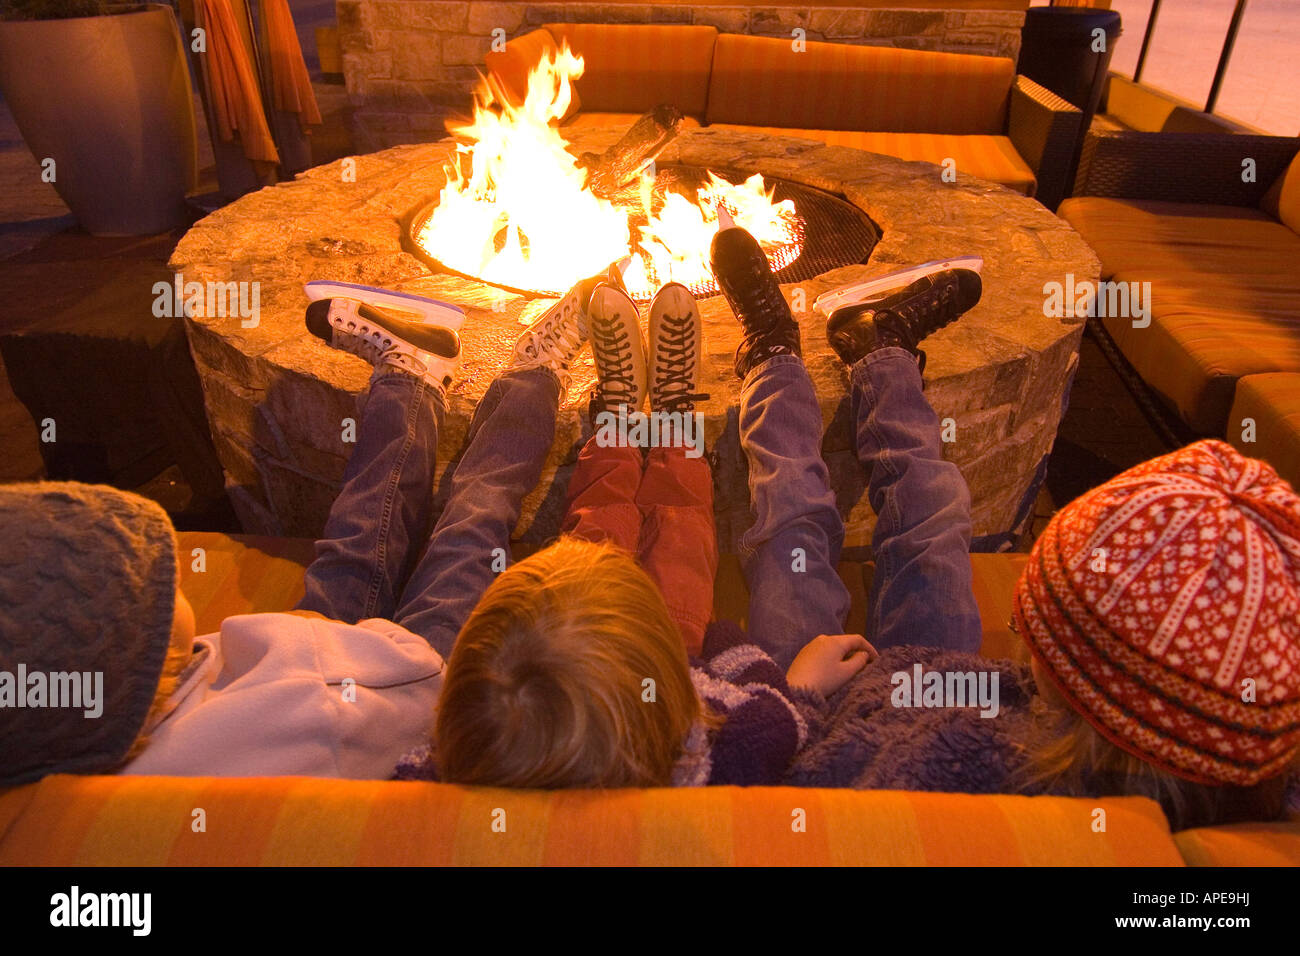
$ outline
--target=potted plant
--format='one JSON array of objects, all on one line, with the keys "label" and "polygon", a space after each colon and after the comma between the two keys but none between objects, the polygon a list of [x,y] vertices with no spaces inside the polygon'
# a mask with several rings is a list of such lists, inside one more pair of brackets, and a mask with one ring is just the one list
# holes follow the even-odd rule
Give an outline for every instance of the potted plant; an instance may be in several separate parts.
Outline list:
[{"label": "potted plant", "polygon": [[162,4],[111,5],[100,0],[0,0],[0,89],[42,171],[86,230],[97,235],[138,235],[165,232],[187,222],[185,197],[197,184],[197,141],[190,77],[173,8]]}]

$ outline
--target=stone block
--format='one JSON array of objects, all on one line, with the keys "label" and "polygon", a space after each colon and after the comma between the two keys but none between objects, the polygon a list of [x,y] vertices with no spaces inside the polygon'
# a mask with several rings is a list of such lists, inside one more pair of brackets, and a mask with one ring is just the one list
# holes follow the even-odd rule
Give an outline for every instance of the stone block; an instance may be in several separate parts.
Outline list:
[{"label": "stone block", "polygon": [[561,4],[529,4],[524,7],[523,26],[530,29],[548,23],[566,22],[568,12],[565,6]]},{"label": "stone block", "polygon": [[868,16],[867,12],[859,10],[825,9],[815,9],[810,12],[808,27],[810,33],[816,33],[828,40],[854,39],[863,37],[866,31]]},{"label": "stone block", "polygon": [[391,54],[393,65],[392,77],[399,80],[424,80],[437,79],[441,72],[443,37],[435,33],[411,32],[403,35],[403,40]]},{"label": "stone block", "polygon": [[444,37],[442,41],[442,62],[448,65],[458,65],[483,66],[486,54],[490,51],[492,40],[487,36],[454,35]]},{"label": "stone block", "polygon": [[678,23],[683,24],[692,24],[693,20],[693,11],[691,7],[674,5],[672,6],[656,5],[651,7],[650,22],[660,24]]},{"label": "stone block", "polygon": [[943,33],[945,26],[945,14],[941,11],[874,10],[869,13],[863,35],[878,37],[895,37],[929,35],[937,35]]},{"label": "stone block", "polygon": [[507,36],[513,36],[523,24],[526,5],[521,3],[502,3],[476,2],[470,4],[466,29],[469,34],[490,36],[495,29],[503,29]]},{"label": "stone block", "polygon": [[749,31],[752,35],[785,38],[792,38],[794,29],[808,30],[809,24],[809,11],[791,8],[758,8],[750,11],[749,24]]},{"label": "stone block", "polygon": [[430,30],[442,32],[462,32],[466,29],[470,4],[466,2],[446,2],[442,0],[419,2],[411,0],[373,0],[375,24],[380,28],[407,30]]},{"label": "stone block", "polygon": [[693,7],[693,22],[698,25],[712,25],[722,33],[737,34],[749,34],[750,10],[745,7]]}]

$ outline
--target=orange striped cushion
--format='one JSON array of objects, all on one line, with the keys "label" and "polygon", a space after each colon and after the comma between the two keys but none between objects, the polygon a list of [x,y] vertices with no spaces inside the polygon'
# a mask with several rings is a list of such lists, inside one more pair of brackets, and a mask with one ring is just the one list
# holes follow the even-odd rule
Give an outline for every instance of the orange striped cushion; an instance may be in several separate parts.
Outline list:
[{"label": "orange striped cushion", "polygon": [[547,28],[559,43],[567,40],[572,50],[584,58],[585,72],[576,85],[586,108],[592,111],[642,113],[665,102],[698,119],[704,116],[716,31],[712,26],[595,24],[547,24]]},{"label": "orange striped cushion", "polygon": [[831,130],[863,130],[995,135],[1004,133],[1009,93],[1015,66],[1010,59],[808,41],[805,52],[795,52],[791,40],[723,34],[716,42],[708,101],[708,122]]},{"label": "orange striped cushion", "polygon": [[[1277,371],[1300,372],[1300,313],[1287,322],[1226,306],[1216,307],[1211,298],[1196,306],[1162,306],[1159,287],[1153,286],[1152,322],[1148,328],[1134,328],[1129,318],[1103,318],[1103,323],[1138,374],[1179,413],[1185,422],[1199,434],[1224,437],[1238,380],[1247,375]],[[1137,280],[1141,275],[1137,273],[1118,273],[1116,281]]]},{"label": "orange striped cushion", "polygon": [[1104,277],[1123,270],[1146,275],[1153,272],[1186,274],[1188,284],[1228,279],[1248,288],[1256,284],[1255,276],[1283,276],[1300,292],[1300,276],[1293,264],[1300,260],[1300,236],[1258,210],[1243,207],[1088,197],[1065,199],[1058,214],[1067,220],[1099,254]]},{"label": "orange striped cushion", "polygon": [[[52,776],[32,786],[36,791],[0,840],[0,865],[305,865],[500,864],[802,865],[806,864],[927,865],[1181,865],[1158,805],[1143,798],[1093,800],[779,788],[721,788],[592,792],[514,791],[432,784],[292,778],[246,779]],[[1093,832],[1093,809],[1106,809],[1106,832]],[[196,833],[194,810],[203,809],[206,829]],[[493,820],[504,821],[504,833],[493,829]]]},{"label": "orange striped cushion", "polygon": [[[195,611],[197,634],[218,632],[222,620],[232,615],[289,610],[304,594],[304,570],[313,558],[314,548],[310,540],[193,532],[179,532],[177,538],[181,562],[181,589]],[[197,569],[195,549],[201,549],[201,570]]]},{"label": "orange striped cushion", "polygon": [[[1245,376],[1238,381],[1226,433],[1228,440],[1244,454],[1267,461],[1296,489],[1300,489],[1300,373],[1273,373]],[[1255,423],[1253,442],[1244,442],[1242,421],[1250,417]]]},{"label": "orange striped cushion", "polygon": [[[485,57],[488,85],[498,100],[514,106],[522,105],[526,96],[529,75],[543,57],[556,54],[558,48],[555,38],[543,27],[509,41],[502,51],[489,51]],[[568,109],[562,118],[562,122],[573,116],[581,107],[580,97],[575,89]]]},{"label": "orange striped cushion", "polygon": [[988,135],[963,135],[935,133],[876,132],[743,126],[736,124],[717,123],[714,127],[816,139],[829,145],[846,146],[912,161],[923,161],[941,165],[947,158],[954,161],[959,172],[1004,185],[1024,195],[1032,196],[1036,188],[1036,178],[1033,171],[1023,160],[1008,137]]},{"label": "orange striped cushion", "polygon": [[1182,831],[1174,835],[1174,840],[1188,866],[1300,866],[1300,819],[1285,823],[1259,824],[1240,824]]}]

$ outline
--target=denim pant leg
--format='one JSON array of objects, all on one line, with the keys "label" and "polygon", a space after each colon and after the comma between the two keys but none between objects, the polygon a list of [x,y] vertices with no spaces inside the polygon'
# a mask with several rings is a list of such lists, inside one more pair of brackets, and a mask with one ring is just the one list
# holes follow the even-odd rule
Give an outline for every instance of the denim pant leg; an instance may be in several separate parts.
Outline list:
[{"label": "denim pant leg", "polygon": [[751,639],[785,669],[801,648],[816,635],[841,633],[850,607],[850,597],[836,570],[845,532],[821,453],[822,419],[814,388],[801,359],[794,356],[777,356],[752,369],[742,385],[739,419],[741,444],[748,460],[751,500],[756,522],[740,541],[741,557],[750,592],[749,632]]},{"label": "denim pant leg", "polygon": [[343,487],[331,508],[322,539],[316,543],[316,558],[306,571],[305,594],[297,606],[349,624],[370,617],[391,618],[404,583],[428,531],[432,514],[432,490],[438,434],[445,412],[445,401],[440,392],[415,376],[391,372],[373,377],[358,417],[357,444],[345,468]]},{"label": "denim pant leg", "polygon": [[478,405],[469,432],[467,450],[452,475],[449,498],[426,549],[408,581],[393,620],[425,638],[445,658],[449,658],[460,629],[504,563],[509,561],[510,537],[521,513],[523,498],[537,485],[555,434],[560,387],[557,377],[547,368],[502,374],[489,388]]},{"label": "denim pant leg", "polygon": [[956,465],[943,459],[938,418],[923,395],[921,377],[914,357],[903,349],[887,348],[869,354],[852,368],[851,378],[859,460],[870,472],[869,499],[877,518],[872,544],[876,565],[869,608],[869,639],[879,648],[906,644],[929,645],[976,653],[981,645],[982,627],[973,592],[969,548],[971,526],[969,489]]}]

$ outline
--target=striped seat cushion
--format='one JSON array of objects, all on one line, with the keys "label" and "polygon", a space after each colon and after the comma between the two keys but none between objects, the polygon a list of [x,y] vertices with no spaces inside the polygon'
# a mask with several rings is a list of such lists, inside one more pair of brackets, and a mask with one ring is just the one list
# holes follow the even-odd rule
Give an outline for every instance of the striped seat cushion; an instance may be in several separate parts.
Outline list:
[{"label": "striped seat cushion", "polygon": [[1188,280],[1215,282],[1234,281],[1244,289],[1257,282],[1256,277],[1274,277],[1300,291],[1300,271],[1294,267],[1300,259],[1300,236],[1259,210],[1241,207],[1090,197],[1067,198],[1059,208],[1059,215],[1067,220],[1095,250],[1102,262],[1103,278],[1118,272],[1181,274]]},{"label": "striped seat cushion", "polygon": [[1014,77],[1014,62],[1003,58],[808,41],[805,51],[796,52],[790,40],[725,34],[717,37],[708,96],[707,122],[823,130],[861,130],[999,135],[1005,133],[1010,88]]},{"label": "striped seat cushion", "polygon": [[1200,867],[1223,866],[1300,866],[1300,817],[1287,822],[1264,824],[1239,824],[1182,831],[1174,835],[1174,840],[1188,866]]},{"label": "striped seat cushion", "polygon": [[954,160],[956,171],[1006,186],[1024,195],[1033,196],[1036,186],[1034,171],[1023,160],[1008,137],[997,135],[966,135],[935,133],[869,132],[748,126],[720,123],[714,127],[816,139],[829,145],[846,146],[912,161],[923,161],[941,165],[948,159]]},{"label": "striped seat cushion", "polygon": [[1081,197],[1063,201],[1059,213],[1093,246],[1102,261],[1102,276],[1121,282],[1150,282],[1151,316],[1150,327],[1134,328],[1131,317],[1104,317],[1103,323],[1137,373],[1199,434],[1224,437],[1238,380],[1249,374],[1300,371],[1300,252],[1300,236],[1258,210],[1239,207]]},{"label": "striped seat cushion", "polygon": [[[1295,489],[1300,489],[1300,373],[1270,373],[1243,377],[1237,383],[1226,435],[1229,441],[1245,454],[1269,462]],[[1245,419],[1251,419],[1254,425],[1252,441],[1245,441]]]},{"label": "striped seat cushion", "polygon": [[[1130,318],[1108,317],[1101,319],[1119,348],[1143,381],[1165,400],[1193,430],[1202,435],[1218,437],[1228,435],[1229,414],[1239,380],[1248,375],[1267,372],[1300,371],[1300,308],[1287,321],[1226,305],[1218,306],[1209,294],[1196,305],[1177,300],[1162,305],[1160,286],[1152,286],[1152,318],[1148,328],[1134,328]],[[1140,273],[1118,273],[1116,282],[1143,279]]]},{"label": "striped seat cushion", "polygon": [[[720,788],[583,791],[515,791],[420,783],[284,778],[253,779],[53,776],[0,799],[0,814],[9,808],[8,827],[0,815],[0,865],[401,865],[405,864],[810,865],[1182,865],[1158,805],[1141,797],[1095,800],[781,788]],[[1106,809],[1105,832],[1093,831],[1096,807]],[[205,830],[195,830],[195,808],[202,808]]]},{"label": "striped seat cushion", "polygon": [[710,26],[595,24],[546,24],[557,43],[567,42],[572,50],[584,58],[585,72],[576,85],[586,110],[598,112],[640,114],[660,104],[671,104],[687,115],[703,119],[717,29]]}]

